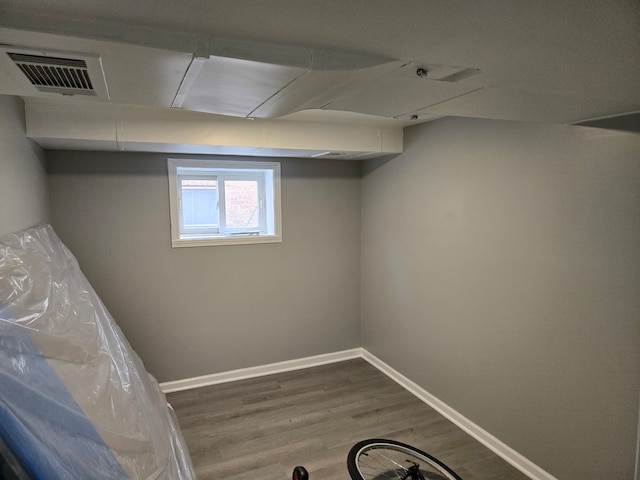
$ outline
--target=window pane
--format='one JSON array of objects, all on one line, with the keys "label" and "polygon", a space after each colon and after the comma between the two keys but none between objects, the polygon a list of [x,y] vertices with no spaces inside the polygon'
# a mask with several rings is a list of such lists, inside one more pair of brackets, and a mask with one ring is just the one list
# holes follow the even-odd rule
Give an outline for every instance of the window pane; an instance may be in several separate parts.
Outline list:
[{"label": "window pane", "polygon": [[173,159],[169,158],[167,163],[169,176],[169,197],[172,247],[190,247],[210,245],[225,245],[281,242],[280,173],[280,164],[276,162],[253,161],[250,157],[242,160]]},{"label": "window pane", "polygon": [[260,221],[258,183],[256,180],[224,180],[225,202],[226,226],[228,229],[239,228],[246,229],[259,228]]},{"label": "window pane", "polygon": [[217,205],[218,199],[217,180],[191,180],[181,179],[182,195],[182,206],[183,224],[185,229],[200,227],[217,227],[219,223]]}]

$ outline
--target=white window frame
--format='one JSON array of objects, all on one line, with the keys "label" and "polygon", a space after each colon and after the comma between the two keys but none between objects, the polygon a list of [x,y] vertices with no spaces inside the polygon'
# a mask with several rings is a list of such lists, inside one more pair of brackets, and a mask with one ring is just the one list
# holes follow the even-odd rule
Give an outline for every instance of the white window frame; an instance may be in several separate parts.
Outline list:
[{"label": "white window frame", "polygon": [[[280,175],[280,162],[232,160],[228,159],[205,160],[168,158],[169,198],[172,247],[189,247],[282,242],[281,223]],[[180,182],[182,178],[193,179],[213,179],[217,179],[219,228],[195,229],[185,232],[182,224],[181,197],[182,191]],[[260,204],[259,213],[259,227],[248,229],[226,227],[226,211],[224,201],[224,182],[230,180],[254,180],[258,182],[258,192]]]}]

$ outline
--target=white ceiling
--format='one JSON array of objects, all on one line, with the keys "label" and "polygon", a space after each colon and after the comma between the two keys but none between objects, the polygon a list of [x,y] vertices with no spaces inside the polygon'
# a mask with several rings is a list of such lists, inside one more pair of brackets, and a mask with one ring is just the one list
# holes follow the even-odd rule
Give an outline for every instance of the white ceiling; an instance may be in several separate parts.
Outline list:
[{"label": "white ceiling", "polygon": [[[640,1],[634,0],[558,0],[551,2],[519,2],[511,0],[242,0],[109,0],[0,0],[0,44],[50,54],[73,52],[100,57],[109,96],[93,98],[38,93],[5,57],[0,61],[0,94],[21,95],[31,107],[28,123],[43,112],[64,111],[58,104],[72,105],[64,121],[86,123],[86,109],[102,111],[111,118],[130,115],[129,108],[157,123],[158,109],[166,110],[160,116],[176,130],[187,112],[209,115],[221,126],[225,119],[254,118],[267,122],[278,120],[312,125],[340,123],[347,139],[350,126],[375,125],[381,133],[448,115],[552,123],[576,123],[640,111]],[[92,136],[78,128],[74,138],[48,137],[45,122],[40,121],[38,141],[48,148],[90,148]],[[339,148],[355,155],[393,153],[397,148],[375,144],[353,147],[343,140]],[[146,139],[137,148],[159,149],[163,139]],[[305,156],[336,149],[329,139]],[[112,109],[96,109],[96,102],[109,103]],[[194,143],[212,147],[205,138]],[[426,77],[417,74],[419,68],[427,71]]]}]

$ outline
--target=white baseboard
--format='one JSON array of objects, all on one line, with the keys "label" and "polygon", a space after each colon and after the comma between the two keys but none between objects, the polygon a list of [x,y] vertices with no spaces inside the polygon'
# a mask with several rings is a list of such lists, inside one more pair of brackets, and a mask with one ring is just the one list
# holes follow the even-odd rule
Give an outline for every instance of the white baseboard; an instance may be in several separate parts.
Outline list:
[{"label": "white baseboard", "polygon": [[160,383],[160,388],[164,393],[168,393],[240,380],[318,366],[347,360],[355,358],[360,358],[363,356],[361,347],[354,349],[308,357],[258,366],[240,369],[202,376],[179,380]]},{"label": "white baseboard", "polygon": [[533,480],[557,480],[557,479],[455,410],[385,363],[363,348],[354,349],[270,364],[174,381],[161,383],[160,387],[164,393],[168,393],[195,388],[301,369],[357,358],[362,358],[414,395],[499,456]]},{"label": "white baseboard", "polygon": [[557,480],[556,478],[520,454],[455,410],[391,367],[364,349],[362,349],[364,359],[414,395],[492,451],[533,480]]}]

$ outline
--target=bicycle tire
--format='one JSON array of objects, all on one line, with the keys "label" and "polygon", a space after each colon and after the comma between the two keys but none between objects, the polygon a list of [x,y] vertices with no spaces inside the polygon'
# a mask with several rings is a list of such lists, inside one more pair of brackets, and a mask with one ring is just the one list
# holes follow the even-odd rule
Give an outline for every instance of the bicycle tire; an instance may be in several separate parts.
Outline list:
[{"label": "bicycle tire", "polygon": [[456,473],[438,459],[410,445],[393,440],[381,439],[367,439],[354,445],[349,452],[347,459],[348,470],[352,480],[401,480],[407,478],[408,464],[415,463],[419,464],[423,480],[462,480]]}]

